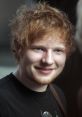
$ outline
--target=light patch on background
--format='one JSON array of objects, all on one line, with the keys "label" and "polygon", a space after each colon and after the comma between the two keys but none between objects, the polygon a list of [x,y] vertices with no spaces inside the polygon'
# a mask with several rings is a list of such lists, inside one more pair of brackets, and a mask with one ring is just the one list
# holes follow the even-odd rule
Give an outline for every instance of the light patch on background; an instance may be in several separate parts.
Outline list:
[{"label": "light patch on background", "polygon": [[76,11],[77,20],[76,23],[76,32],[75,39],[77,43],[79,49],[82,54],[82,0],[79,0],[77,4]]}]

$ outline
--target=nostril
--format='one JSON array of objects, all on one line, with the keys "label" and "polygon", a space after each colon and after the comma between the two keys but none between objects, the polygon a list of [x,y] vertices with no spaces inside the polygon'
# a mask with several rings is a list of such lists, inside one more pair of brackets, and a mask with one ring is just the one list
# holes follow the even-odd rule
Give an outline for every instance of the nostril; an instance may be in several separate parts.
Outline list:
[{"label": "nostril", "polygon": [[49,65],[53,64],[53,59],[49,58],[43,58],[42,61],[43,64],[48,64]]}]

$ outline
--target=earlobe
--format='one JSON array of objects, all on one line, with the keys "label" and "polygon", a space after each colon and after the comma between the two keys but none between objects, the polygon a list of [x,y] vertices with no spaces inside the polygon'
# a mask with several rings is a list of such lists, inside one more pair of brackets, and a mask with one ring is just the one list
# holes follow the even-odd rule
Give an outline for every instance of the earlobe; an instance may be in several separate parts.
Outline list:
[{"label": "earlobe", "polygon": [[20,58],[22,58],[24,54],[24,52],[23,48],[20,48],[18,51],[18,56],[20,61]]},{"label": "earlobe", "polygon": [[15,53],[18,53],[16,55],[18,60],[20,60],[20,59],[23,55],[23,45],[20,45],[22,44],[17,41],[19,40],[14,40],[15,49]]}]

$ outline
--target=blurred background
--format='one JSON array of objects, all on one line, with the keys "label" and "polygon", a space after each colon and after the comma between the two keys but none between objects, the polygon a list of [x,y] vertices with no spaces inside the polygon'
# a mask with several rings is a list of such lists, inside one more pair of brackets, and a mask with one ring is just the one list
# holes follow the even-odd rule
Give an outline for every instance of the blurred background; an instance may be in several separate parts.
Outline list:
[{"label": "blurred background", "polygon": [[14,70],[14,69],[16,65],[13,57],[12,56],[10,48],[10,44],[11,40],[10,41],[9,27],[8,28],[9,21],[12,17],[18,7],[19,6],[23,3],[25,2],[22,0],[6,0],[8,1],[4,0],[0,0],[0,78],[4,76]]},{"label": "blurred background", "polygon": [[15,61],[12,55],[11,50],[10,44],[11,42],[10,33],[9,29],[10,30],[8,25],[10,20],[12,19],[13,15],[15,15],[15,13],[17,9],[17,8],[21,6],[21,4],[28,3],[26,4],[30,4],[36,1],[28,0],[6,0],[8,1],[4,0],[0,0],[0,78],[4,76],[13,71],[15,71],[16,65]]}]

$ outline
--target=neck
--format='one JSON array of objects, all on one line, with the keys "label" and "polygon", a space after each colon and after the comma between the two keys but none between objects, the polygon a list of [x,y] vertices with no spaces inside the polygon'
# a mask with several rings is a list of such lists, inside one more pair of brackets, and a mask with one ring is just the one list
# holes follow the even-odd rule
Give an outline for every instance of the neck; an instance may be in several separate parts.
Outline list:
[{"label": "neck", "polygon": [[45,92],[47,88],[47,85],[41,84],[38,83],[29,78],[25,75],[25,72],[24,74],[20,68],[18,68],[18,69],[14,74],[19,81],[26,87],[34,91],[39,92]]}]

